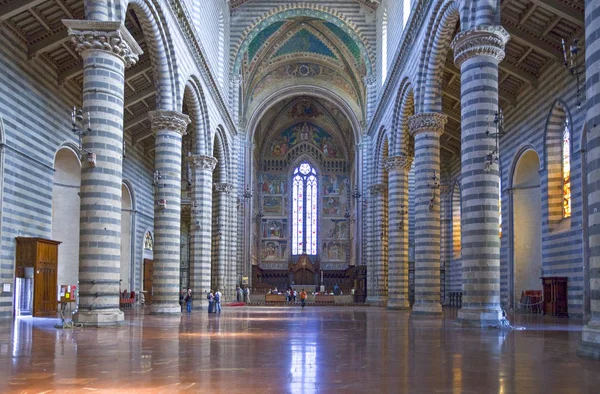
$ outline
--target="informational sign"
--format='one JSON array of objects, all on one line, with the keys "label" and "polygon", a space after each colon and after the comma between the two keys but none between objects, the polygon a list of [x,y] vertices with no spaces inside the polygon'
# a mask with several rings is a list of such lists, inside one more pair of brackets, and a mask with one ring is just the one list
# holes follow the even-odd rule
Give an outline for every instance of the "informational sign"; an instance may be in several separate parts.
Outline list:
[{"label": "informational sign", "polygon": [[63,302],[75,302],[76,300],[76,293],[77,287],[72,285],[59,285],[58,288],[58,301]]},{"label": "informational sign", "polygon": [[248,285],[249,283],[249,278],[247,276],[243,276],[242,279],[242,284],[244,285]]}]

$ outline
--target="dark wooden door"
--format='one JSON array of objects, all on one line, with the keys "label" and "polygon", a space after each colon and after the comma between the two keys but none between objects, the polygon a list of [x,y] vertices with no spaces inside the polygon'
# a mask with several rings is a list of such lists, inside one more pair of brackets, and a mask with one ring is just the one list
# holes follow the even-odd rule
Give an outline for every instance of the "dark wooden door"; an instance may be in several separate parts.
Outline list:
[{"label": "dark wooden door", "polygon": [[53,244],[39,242],[37,246],[37,260],[35,268],[34,281],[34,292],[33,317],[55,316],[57,312],[57,246]]},{"label": "dark wooden door", "polygon": [[144,287],[143,285],[145,300],[145,304],[151,304],[152,300],[153,290],[153,260],[144,259]]},{"label": "dark wooden door", "polygon": [[299,269],[294,275],[294,283],[297,285],[313,285],[315,284],[314,279],[314,273],[311,271],[307,269]]}]

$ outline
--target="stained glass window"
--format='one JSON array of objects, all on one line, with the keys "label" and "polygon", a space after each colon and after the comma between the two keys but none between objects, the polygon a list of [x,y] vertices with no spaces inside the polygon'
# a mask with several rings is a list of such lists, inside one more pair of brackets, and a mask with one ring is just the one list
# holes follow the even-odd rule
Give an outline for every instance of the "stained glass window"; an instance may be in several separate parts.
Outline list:
[{"label": "stained glass window", "polygon": [[292,197],[292,254],[297,255],[304,254],[313,255],[317,255],[317,199],[318,195],[316,171],[307,163],[302,163],[299,167],[294,170],[293,178]]},{"label": "stained glass window", "polygon": [[563,217],[567,218],[571,216],[571,196],[570,173],[570,142],[571,136],[569,122],[567,117],[564,124],[563,136],[562,155],[562,165],[563,187]]}]

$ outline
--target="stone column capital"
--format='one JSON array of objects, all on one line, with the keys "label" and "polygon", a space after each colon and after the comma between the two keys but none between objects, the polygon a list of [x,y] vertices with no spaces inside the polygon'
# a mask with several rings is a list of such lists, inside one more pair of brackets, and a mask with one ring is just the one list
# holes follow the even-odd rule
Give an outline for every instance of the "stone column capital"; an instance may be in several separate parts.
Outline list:
[{"label": "stone column capital", "polygon": [[229,183],[215,183],[213,184],[214,188],[214,192],[228,194],[232,193],[234,189],[234,185],[233,185]]},{"label": "stone column capital", "polygon": [[384,162],[384,167],[386,171],[391,172],[397,171],[403,169],[409,170],[413,162],[413,158],[408,156],[400,155],[402,156],[398,156],[388,157]]},{"label": "stone column capital", "polygon": [[63,24],[68,28],[68,33],[76,47],[76,51],[80,54],[88,50],[100,50],[112,53],[123,60],[126,68],[135,65],[143,51],[121,21],[70,20],[62,20]]},{"label": "stone column capital", "polygon": [[175,132],[185,136],[187,127],[191,122],[190,117],[177,111],[161,110],[156,110],[148,112],[148,116],[151,122],[151,127],[154,134],[158,132],[166,130]]},{"label": "stone column capital", "polygon": [[414,136],[421,132],[437,132],[440,136],[444,132],[447,121],[447,115],[440,113],[431,112],[433,113],[421,113],[410,116],[408,119],[409,132]]},{"label": "stone column capital", "polygon": [[387,186],[384,184],[380,183],[378,184],[374,184],[369,187],[370,194],[373,196],[376,196],[383,193],[386,189],[387,191]]},{"label": "stone column capital", "polygon": [[480,25],[472,29],[465,31],[459,32],[451,42],[451,46],[454,52],[454,62],[459,69],[465,60],[475,56],[493,56],[499,63],[505,57],[505,46],[511,36],[507,32],[501,25]]},{"label": "stone column capital", "polygon": [[363,77],[364,82],[367,87],[371,87],[376,84],[377,80],[377,79],[374,75],[370,74]]},{"label": "stone column capital", "polygon": [[217,164],[218,160],[212,156],[196,155],[189,154],[187,157],[187,160],[191,167],[206,170],[213,171]]}]

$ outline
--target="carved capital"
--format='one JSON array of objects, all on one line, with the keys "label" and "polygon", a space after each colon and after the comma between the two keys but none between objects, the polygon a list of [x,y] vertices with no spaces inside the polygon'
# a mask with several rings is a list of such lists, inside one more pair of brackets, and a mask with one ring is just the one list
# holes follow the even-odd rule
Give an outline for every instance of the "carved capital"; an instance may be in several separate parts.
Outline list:
[{"label": "carved capital", "polygon": [[440,113],[421,113],[408,117],[409,132],[414,136],[421,132],[427,131],[428,132],[435,132],[441,135],[444,131],[445,126],[447,122],[447,115]]},{"label": "carved capital", "polygon": [[229,194],[233,192],[234,188],[235,187],[231,184],[227,183],[214,183],[214,191],[218,193],[222,193]]},{"label": "carved capital", "polygon": [[441,195],[445,195],[450,194],[451,190],[451,186],[448,184],[441,184],[440,187],[440,193]]},{"label": "carved capital", "polygon": [[191,121],[187,115],[176,111],[156,110],[148,113],[149,118],[151,122],[152,132],[155,134],[161,131],[172,131],[185,136],[187,127]]},{"label": "carved capital", "polygon": [[413,161],[413,157],[403,156],[396,156],[385,159],[384,163],[384,167],[386,171],[391,172],[403,169],[409,170],[411,166]]},{"label": "carved capital", "polygon": [[232,84],[239,85],[242,83],[243,79],[242,80],[242,75],[237,73],[230,73],[229,76],[230,81]]},{"label": "carved capital", "polygon": [[373,75],[367,75],[363,77],[364,82],[367,87],[371,87],[376,84],[377,80],[375,76]]},{"label": "carved capital", "polygon": [[210,156],[198,155],[188,155],[187,159],[191,167],[199,169],[213,171],[218,161],[216,158]]},{"label": "carved capital", "polygon": [[384,193],[387,189],[386,185],[384,184],[374,184],[369,187],[370,194],[373,196],[376,196]]},{"label": "carved capital", "polygon": [[505,55],[505,46],[510,38],[509,34],[502,26],[496,25],[481,25],[463,32],[459,32],[452,41],[451,46],[454,52],[454,61],[456,66],[460,68],[463,62],[472,57],[477,56],[490,56],[495,58],[498,62],[502,61]]},{"label": "carved capital", "polygon": [[143,52],[133,37],[120,21],[103,21],[81,20],[62,20],[63,24],[68,28],[68,33],[76,47],[76,51],[81,54],[88,50],[102,50],[113,54],[119,57],[124,61],[125,67],[130,67],[137,63],[139,57]]}]

